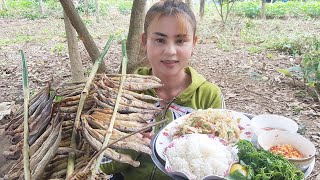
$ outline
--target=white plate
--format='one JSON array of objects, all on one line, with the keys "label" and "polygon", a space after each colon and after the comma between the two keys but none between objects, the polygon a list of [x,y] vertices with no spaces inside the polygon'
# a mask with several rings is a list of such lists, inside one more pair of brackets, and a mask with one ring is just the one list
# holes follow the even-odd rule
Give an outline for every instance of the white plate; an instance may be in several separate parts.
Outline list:
[{"label": "white plate", "polygon": [[312,162],[309,166],[305,172],[304,170],[304,177],[307,178],[312,172],[314,168],[315,164],[315,157],[314,157]]},{"label": "white plate", "polygon": [[[183,116],[175,120],[170,123],[160,131],[155,143],[155,149],[160,158],[165,161],[164,151],[167,146],[169,145],[173,138],[172,135],[174,133],[169,131],[174,131],[176,127],[182,124],[189,118],[191,114],[195,113],[198,111],[194,111],[193,113]],[[251,141],[254,133],[253,132],[250,125],[250,119],[242,113],[230,110],[222,109],[214,109],[215,111],[220,112],[231,113],[232,117],[236,119],[240,117],[240,121],[239,125],[241,130],[240,139],[245,139]]]}]

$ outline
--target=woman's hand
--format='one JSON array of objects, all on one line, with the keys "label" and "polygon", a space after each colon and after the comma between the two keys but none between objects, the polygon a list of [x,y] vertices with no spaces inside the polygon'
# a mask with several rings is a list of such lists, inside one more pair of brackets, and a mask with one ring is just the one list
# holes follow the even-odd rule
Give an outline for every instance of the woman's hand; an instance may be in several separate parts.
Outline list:
[{"label": "woman's hand", "polygon": [[150,141],[153,137],[154,136],[154,132],[150,131],[152,132],[144,132],[140,133],[144,136],[141,138],[146,139],[150,140],[149,141],[150,143]]}]

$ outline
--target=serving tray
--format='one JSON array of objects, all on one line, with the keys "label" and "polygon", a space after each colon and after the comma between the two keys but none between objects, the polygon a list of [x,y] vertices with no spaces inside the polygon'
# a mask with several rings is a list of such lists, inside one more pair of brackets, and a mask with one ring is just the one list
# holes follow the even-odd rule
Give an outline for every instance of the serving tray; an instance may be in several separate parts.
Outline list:
[{"label": "serving tray", "polygon": [[[159,132],[157,135],[155,135],[151,142],[152,153],[151,156],[152,159],[155,164],[161,171],[169,176],[174,179],[179,180],[185,180],[185,178],[171,174],[166,172],[165,167],[165,162],[158,154],[156,148],[156,141],[159,135]],[[312,162],[308,168],[304,171],[305,177],[305,179],[310,175],[314,168],[315,164],[315,157]],[[242,114],[246,115],[249,119],[252,119],[254,116],[255,115],[244,113]]]}]

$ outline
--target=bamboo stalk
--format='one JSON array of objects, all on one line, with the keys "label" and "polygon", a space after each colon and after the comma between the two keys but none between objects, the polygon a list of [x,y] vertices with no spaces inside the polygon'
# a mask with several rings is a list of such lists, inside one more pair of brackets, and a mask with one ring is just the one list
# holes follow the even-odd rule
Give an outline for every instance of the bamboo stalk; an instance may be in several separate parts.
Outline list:
[{"label": "bamboo stalk", "polygon": [[[122,50],[122,66],[121,73],[123,76],[121,76],[119,89],[118,90],[118,94],[117,96],[115,105],[109,127],[105,136],[104,141],[102,145],[101,149],[107,146],[109,142],[111,136],[115,121],[121,98],[122,94],[122,91],[126,77],[127,76],[124,76],[126,74],[127,66],[127,62],[126,44],[126,40],[124,37],[124,35],[123,34],[121,38]],[[98,170],[100,166],[101,161],[103,157],[103,153],[101,153],[98,158],[92,171],[91,178],[93,180],[95,179],[96,173]]]},{"label": "bamboo stalk", "polygon": [[26,62],[24,52],[21,50],[18,51],[21,53],[22,71],[23,84],[24,104],[24,130],[23,149],[23,160],[24,178],[27,180],[31,180],[30,166],[29,151],[29,143],[28,139],[29,133],[28,114],[29,95],[28,76]]},{"label": "bamboo stalk", "polygon": [[[115,36],[111,35],[108,40],[107,44],[105,46],[103,51],[95,62],[87,81],[85,86],[81,93],[80,99],[76,116],[74,126],[72,133],[71,139],[71,143],[70,147],[72,148],[76,148],[76,139],[77,129],[79,126],[80,118],[85,101],[87,96],[88,96],[91,84],[97,72],[100,65],[109,49],[114,37]],[[66,177],[70,176],[73,173],[74,169],[75,159],[75,155],[72,151],[70,154],[69,152],[67,171],[67,175]]]}]

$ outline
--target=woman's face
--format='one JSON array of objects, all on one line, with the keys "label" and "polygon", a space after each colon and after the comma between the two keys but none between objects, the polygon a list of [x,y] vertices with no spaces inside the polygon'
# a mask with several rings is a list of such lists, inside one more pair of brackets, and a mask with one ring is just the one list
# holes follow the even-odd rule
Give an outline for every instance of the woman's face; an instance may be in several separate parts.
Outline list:
[{"label": "woman's face", "polygon": [[162,77],[169,76],[175,76],[180,74],[178,73],[184,73],[184,69],[187,65],[192,53],[193,48],[196,43],[197,39],[194,35],[193,29],[191,25],[188,21],[184,22],[184,26],[180,25],[183,24],[174,16],[161,16],[157,22],[152,23],[152,27],[150,28],[147,36],[143,33],[142,38],[143,45],[147,53],[147,57],[152,68],[153,75]]}]

